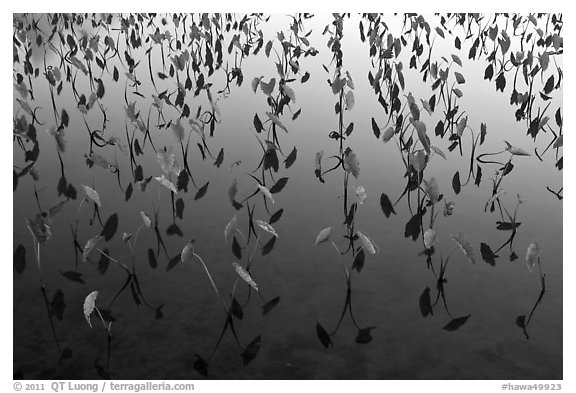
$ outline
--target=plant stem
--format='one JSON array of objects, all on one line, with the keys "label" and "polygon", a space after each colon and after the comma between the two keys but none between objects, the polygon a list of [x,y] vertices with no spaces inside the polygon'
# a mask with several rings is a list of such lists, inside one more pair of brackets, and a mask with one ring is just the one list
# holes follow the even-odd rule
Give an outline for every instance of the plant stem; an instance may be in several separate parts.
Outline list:
[{"label": "plant stem", "polygon": [[217,296],[221,302],[223,306],[225,313],[227,313],[228,309],[217,288],[209,272],[205,263],[199,255],[195,253],[192,254],[201,262],[201,263],[204,268],[213,288]]}]

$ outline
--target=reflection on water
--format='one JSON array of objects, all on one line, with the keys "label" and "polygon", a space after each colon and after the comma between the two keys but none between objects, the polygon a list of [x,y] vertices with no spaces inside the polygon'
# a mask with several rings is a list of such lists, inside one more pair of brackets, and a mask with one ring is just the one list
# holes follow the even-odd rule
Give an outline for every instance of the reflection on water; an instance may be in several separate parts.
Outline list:
[{"label": "reflection on water", "polygon": [[562,379],[562,15],[542,14],[357,15],[165,14],[14,14],[14,139],[14,370],[16,378],[249,379]]}]

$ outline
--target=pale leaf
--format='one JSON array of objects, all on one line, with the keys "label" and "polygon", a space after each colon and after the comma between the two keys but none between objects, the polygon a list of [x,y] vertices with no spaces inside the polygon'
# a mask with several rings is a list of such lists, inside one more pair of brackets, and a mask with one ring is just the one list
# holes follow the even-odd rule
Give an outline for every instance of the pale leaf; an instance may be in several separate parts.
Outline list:
[{"label": "pale leaf", "polygon": [[274,204],[274,200],[272,195],[270,191],[264,186],[260,185],[258,185],[258,187],[265,196],[266,197]]},{"label": "pale leaf", "polygon": [[356,193],[357,198],[360,204],[363,204],[367,197],[367,195],[364,187],[362,186],[358,186]]},{"label": "pale leaf", "polygon": [[356,180],[359,176],[360,168],[359,160],[358,160],[356,155],[351,149],[347,149],[347,152],[344,157],[344,170],[349,173],[352,173]]},{"label": "pale leaf", "polygon": [[320,231],[316,239],[315,244],[316,246],[329,240],[332,232],[333,227],[329,227]]},{"label": "pale leaf", "polygon": [[176,194],[177,192],[176,186],[169,180],[164,177],[164,175],[159,176],[161,177],[155,177],[155,181],[156,179],[161,185],[165,187],[169,190]]},{"label": "pale leaf", "polygon": [[237,215],[234,215],[234,216],[226,226],[224,231],[226,243],[236,232],[237,230]]},{"label": "pale leaf", "polygon": [[88,240],[83,250],[82,259],[83,262],[87,262],[88,257],[91,252],[96,246],[98,242],[102,237],[101,235],[97,235]]},{"label": "pale leaf", "polygon": [[369,238],[367,234],[361,231],[357,231],[356,234],[358,238],[365,253],[367,253],[373,255],[379,252],[379,249],[377,245]]},{"label": "pale leaf", "polygon": [[540,248],[538,244],[536,243],[530,243],[529,247],[527,249],[526,256],[525,261],[526,259],[526,264],[529,271],[532,272],[533,269],[538,260],[540,252]]},{"label": "pale leaf", "polygon": [[232,264],[236,271],[239,276],[247,283],[253,288],[257,291],[258,291],[258,287],[256,283],[252,278],[251,276],[242,266],[235,262],[232,263]]},{"label": "pale leaf", "polygon": [[98,295],[98,291],[93,291],[86,297],[84,303],[83,307],[84,315],[90,327],[92,327],[90,319],[90,317],[96,306],[95,303],[96,299]]},{"label": "pale leaf", "polygon": [[383,142],[386,143],[394,136],[395,132],[395,128],[394,127],[390,127],[383,133],[382,138]]},{"label": "pale leaf", "polygon": [[434,230],[430,228],[424,232],[424,244],[426,249],[431,249],[434,244],[435,244],[436,240],[436,234]]},{"label": "pale leaf", "polygon": [[144,224],[147,228],[151,228],[152,223],[150,218],[148,216],[144,211],[141,211],[142,221],[143,219]]},{"label": "pale leaf", "polygon": [[101,203],[100,198],[98,194],[95,190],[88,186],[84,185],[82,185],[86,194],[88,198],[94,202],[94,203],[100,207],[102,206]]},{"label": "pale leaf", "polygon": [[181,252],[181,261],[184,262],[191,261],[194,255],[194,249],[193,244],[192,242],[188,242],[185,246]]},{"label": "pale leaf", "polygon": [[505,140],[506,146],[507,144],[506,150],[510,152],[512,155],[525,156],[531,156],[531,154],[522,149],[512,145],[506,141]]},{"label": "pale leaf", "polygon": [[288,132],[287,128],[284,125],[277,116],[273,114],[270,112],[266,112],[266,113],[268,116],[275,124],[286,132]]},{"label": "pale leaf", "polygon": [[468,240],[465,235],[459,232],[457,233],[452,235],[453,240],[457,242],[463,252],[472,263],[475,263],[475,252],[471,244]]},{"label": "pale leaf", "polygon": [[278,237],[278,235],[274,228],[269,224],[263,221],[259,220],[255,220],[255,223],[263,230],[271,234],[276,237]]}]

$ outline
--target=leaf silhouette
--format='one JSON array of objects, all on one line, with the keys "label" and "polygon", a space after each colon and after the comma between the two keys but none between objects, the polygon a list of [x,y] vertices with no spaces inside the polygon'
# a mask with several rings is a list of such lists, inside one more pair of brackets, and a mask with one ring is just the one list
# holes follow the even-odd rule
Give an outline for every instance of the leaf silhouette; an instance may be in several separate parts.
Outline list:
[{"label": "leaf silhouette", "polygon": [[66,271],[60,273],[67,279],[71,281],[78,282],[76,283],[84,284],[84,280],[82,278],[82,274],[78,272],[74,271]]},{"label": "leaf silhouette", "polygon": [[268,224],[272,225],[280,219],[283,213],[283,209],[280,209],[273,214],[272,214],[268,221]]},{"label": "leaf silhouette", "polygon": [[176,211],[176,216],[181,219],[183,219],[183,214],[185,206],[184,202],[182,198],[178,198],[175,203]]},{"label": "leaf silhouette", "polygon": [[394,127],[390,127],[386,129],[386,130],[382,135],[382,139],[384,143],[387,143],[395,134],[395,129]]},{"label": "leaf silhouette", "polygon": [[531,154],[520,148],[516,147],[512,145],[506,141],[504,141],[507,147],[506,146],[506,150],[510,152],[512,155],[523,156],[531,156]]},{"label": "leaf silhouette", "polygon": [[258,286],[249,273],[239,264],[233,261],[232,265],[234,268],[237,274],[248,284],[257,291],[258,291]]},{"label": "leaf silhouette", "polygon": [[455,193],[455,194],[459,194],[461,190],[461,186],[459,172],[457,171],[453,177],[452,182],[452,186]]},{"label": "leaf silhouette", "polygon": [[295,161],[297,157],[297,150],[295,146],[284,162],[285,164],[285,168],[288,169]]},{"label": "leaf silhouette", "polygon": [[262,311],[262,314],[265,315],[271,311],[279,302],[280,301],[280,297],[279,296],[274,298],[273,299],[266,303],[261,307]]},{"label": "leaf silhouette", "polygon": [[288,180],[287,176],[282,178],[278,179],[278,181],[270,188],[269,192],[272,194],[280,192],[286,185]]},{"label": "leaf silhouette", "polygon": [[197,200],[203,197],[206,193],[208,188],[209,182],[209,181],[201,187],[197,192],[194,199]]},{"label": "leaf silhouette", "polygon": [[380,204],[382,209],[384,213],[387,218],[392,214],[397,214],[394,210],[393,206],[388,196],[387,195],[383,193],[380,198]]},{"label": "leaf silhouette", "polygon": [[365,258],[365,253],[363,248],[360,248],[360,250],[356,252],[353,263],[352,267],[353,271],[354,269],[359,273],[360,273],[364,266]]},{"label": "leaf silhouette", "polygon": [[106,247],[103,254],[101,254],[98,264],[98,270],[101,274],[105,274],[109,266],[110,262],[110,260],[107,255],[110,255],[109,251]]},{"label": "leaf silhouette", "polygon": [[329,345],[333,345],[329,335],[326,331],[320,324],[321,323],[317,323],[316,326],[316,331],[317,335],[321,342],[324,347],[324,348],[328,348]]},{"label": "leaf silhouette", "polygon": [[84,302],[83,309],[85,318],[90,327],[92,327],[90,319],[90,317],[95,308],[95,302],[98,295],[98,291],[93,291],[86,297]]},{"label": "leaf silhouette", "polygon": [[148,255],[148,259],[150,266],[154,269],[156,269],[157,265],[157,262],[154,251],[152,248],[149,248],[147,253]]},{"label": "leaf silhouette", "polygon": [[204,376],[208,376],[208,364],[200,355],[196,355],[196,359],[193,366],[195,370]]},{"label": "leaf silhouette", "polygon": [[380,130],[374,118],[372,118],[371,123],[373,132],[377,139],[378,138],[379,140],[380,136]]},{"label": "leaf silhouette", "polygon": [[494,254],[489,246],[485,243],[481,243],[481,245],[480,249],[482,257],[486,262],[492,266],[495,266],[495,259],[498,258],[498,255]]},{"label": "leaf silhouette", "polygon": [[242,319],[244,314],[242,308],[242,307],[238,302],[235,297],[232,297],[231,310],[232,313],[236,318],[241,320]]},{"label": "leaf silhouette", "polygon": [[242,357],[243,365],[245,366],[252,362],[257,355],[260,349],[261,343],[261,336],[259,335],[254,339],[250,342],[250,343],[244,350],[241,355]]},{"label": "leaf silhouette", "polygon": [[426,133],[426,127],[424,123],[422,121],[414,120],[412,123],[416,129],[419,139],[427,153],[430,154],[430,142],[428,137]]},{"label": "leaf silhouette", "polygon": [[188,190],[189,176],[186,170],[184,169],[182,170],[181,170],[178,176],[177,183],[177,191],[184,190],[186,193]]},{"label": "leaf silhouette", "polygon": [[116,232],[118,227],[118,217],[117,213],[115,213],[110,216],[106,222],[102,231],[100,235],[104,237],[105,241],[108,241],[112,239]]},{"label": "leaf silhouette", "polygon": [[25,247],[21,244],[19,244],[16,249],[13,256],[13,266],[17,273],[21,273],[24,271],[26,264],[26,251]]},{"label": "leaf silhouette", "polygon": [[456,318],[452,319],[448,324],[443,327],[444,330],[450,331],[454,331],[458,329],[463,325],[466,323],[470,316],[469,314],[468,316]]},{"label": "leaf silhouette", "polygon": [[183,233],[179,227],[176,223],[173,223],[167,228],[166,233],[169,235],[177,235],[181,237],[183,237]]},{"label": "leaf silhouette", "polygon": [[277,237],[273,236],[262,248],[262,254],[260,255],[266,255],[271,252],[274,247]]},{"label": "leaf silhouette", "polygon": [[240,260],[242,259],[242,255],[241,248],[238,242],[237,241],[235,235],[233,238],[232,247],[232,251],[235,257],[239,259]]},{"label": "leaf silhouette", "polygon": [[423,317],[426,317],[428,314],[433,315],[433,310],[431,305],[430,292],[430,288],[426,287],[419,299],[419,305],[420,311]]},{"label": "leaf silhouette", "polygon": [[506,231],[510,231],[514,230],[520,226],[521,224],[522,223],[510,222],[505,222],[497,221],[497,224],[496,229],[499,230]]},{"label": "leaf silhouette", "polygon": [[358,334],[356,338],[355,339],[356,343],[362,344],[366,344],[372,341],[371,331],[376,328],[374,327],[367,327],[358,330]]}]

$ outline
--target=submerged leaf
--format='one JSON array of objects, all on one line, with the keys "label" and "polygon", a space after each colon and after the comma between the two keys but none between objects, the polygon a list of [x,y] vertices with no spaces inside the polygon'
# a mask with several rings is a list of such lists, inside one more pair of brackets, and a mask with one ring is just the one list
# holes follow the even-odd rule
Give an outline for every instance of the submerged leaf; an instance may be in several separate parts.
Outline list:
[{"label": "submerged leaf", "polygon": [[263,194],[274,204],[274,200],[272,194],[265,186],[259,185],[258,186],[258,187]]},{"label": "submerged leaf", "polygon": [[271,234],[276,237],[278,237],[278,235],[274,228],[269,224],[266,222],[259,220],[255,220],[254,222],[263,230]]},{"label": "submerged leaf", "polygon": [[538,244],[534,242],[535,243],[530,243],[529,247],[527,249],[526,255],[525,259],[528,270],[531,272],[538,261],[540,252],[540,248]]},{"label": "submerged leaf", "polygon": [[82,185],[86,194],[89,199],[93,201],[96,205],[100,207],[102,206],[101,203],[100,198],[98,194],[95,190],[88,186],[84,185]]},{"label": "submerged leaf", "polygon": [[176,194],[178,192],[176,188],[172,182],[168,179],[165,178],[164,175],[159,176],[161,177],[154,177],[154,179],[160,183],[163,186],[172,192]]},{"label": "submerged leaf", "polygon": [[356,234],[358,237],[361,243],[361,245],[363,249],[366,253],[374,255],[375,254],[379,252],[379,248],[378,247],[368,236],[368,235],[361,231],[357,231]]},{"label": "submerged leaf", "polygon": [[444,330],[450,331],[454,331],[458,329],[463,325],[466,323],[470,316],[469,314],[468,316],[456,318],[452,319],[448,324],[443,327]]},{"label": "submerged leaf", "polygon": [[90,317],[96,306],[95,307],[95,302],[98,295],[98,291],[93,291],[86,297],[84,303],[83,307],[84,315],[90,327],[92,327],[90,319]]},{"label": "submerged leaf", "polygon": [[380,198],[380,204],[382,209],[384,213],[387,218],[392,214],[397,214],[394,210],[393,206],[389,198],[386,194],[383,193]]},{"label": "submerged leaf", "polygon": [[433,309],[431,305],[430,292],[430,288],[426,287],[419,299],[419,303],[420,311],[423,317],[426,317],[428,314],[433,315]]},{"label": "submerged leaf", "polygon": [[494,266],[495,266],[495,259],[498,258],[498,255],[494,254],[489,246],[485,243],[481,243],[480,249],[482,257],[489,265]]},{"label": "submerged leaf", "polygon": [[471,244],[463,233],[457,232],[459,233],[453,234],[451,235],[453,240],[457,242],[463,252],[472,263],[475,263],[475,253],[474,249]]},{"label": "submerged leaf", "polygon": [[424,241],[425,248],[429,250],[430,249],[432,248],[436,241],[436,234],[434,230],[430,228],[428,228],[424,233],[423,237]]},{"label": "submerged leaf", "polygon": [[329,344],[333,346],[332,340],[331,342],[330,336],[326,331],[320,324],[321,323],[317,323],[316,326],[316,331],[317,335],[321,342],[324,347],[324,348],[328,348]]},{"label": "submerged leaf", "polygon": [[352,173],[355,178],[358,179],[360,171],[360,166],[359,161],[356,155],[352,150],[348,148],[345,154],[344,159],[344,170],[349,173]]},{"label": "submerged leaf", "polygon": [[91,252],[96,246],[98,242],[102,237],[101,235],[97,235],[88,240],[84,248],[82,258],[83,262],[87,262],[88,257]]},{"label": "submerged leaf", "polygon": [[180,255],[180,259],[182,262],[186,262],[191,261],[194,256],[194,252],[193,241],[189,241],[184,247]]},{"label": "submerged leaf", "polygon": [[261,307],[262,311],[262,314],[265,315],[271,311],[279,302],[280,301],[280,297],[279,296],[274,298],[265,304]]},{"label": "submerged leaf", "polygon": [[242,357],[244,367],[245,366],[251,362],[257,355],[259,351],[261,344],[261,337],[259,334],[244,350],[241,355]]},{"label": "submerged leaf", "polygon": [[230,222],[226,225],[224,233],[226,242],[230,239],[230,237],[234,235],[237,231],[237,215],[234,215]]}]

